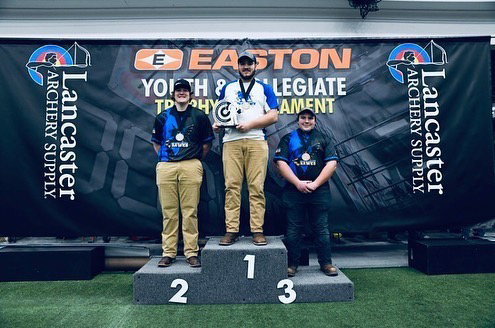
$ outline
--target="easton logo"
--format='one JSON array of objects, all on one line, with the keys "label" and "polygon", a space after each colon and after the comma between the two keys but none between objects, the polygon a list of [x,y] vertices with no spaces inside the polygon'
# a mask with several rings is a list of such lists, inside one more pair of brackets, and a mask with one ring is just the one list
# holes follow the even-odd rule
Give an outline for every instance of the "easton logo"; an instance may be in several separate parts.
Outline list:
[{"label": "easton logo", "polygon": [[[226,68],[230,68],[237,69],[238,50],[226,48],[218,52],[213,49],[192,49],[188,54],[179,49],[141,49],[135,54],[134,67],[138,70],[177,70],[181,68],[185,65],[189,70],[220,70]],[[324,48],[320,49],[308,48],[293,49],[287,48],[282,49],[249,49],[249,51],[257,56],[257,69],[263,69],[269,66],[269,62],[272,69],[277,70],[284,69],[284,66],[289,65],[293,68],[299,70],[316,69],[327,69],[332,68],[337,70],[350,68],[352,48]]]},{"label": "easton logo", "polygon": [[141,49],[136,53],[134,66],[138,70],[178,70],[182,66],[183,56],[183,52],[178,49]]}]

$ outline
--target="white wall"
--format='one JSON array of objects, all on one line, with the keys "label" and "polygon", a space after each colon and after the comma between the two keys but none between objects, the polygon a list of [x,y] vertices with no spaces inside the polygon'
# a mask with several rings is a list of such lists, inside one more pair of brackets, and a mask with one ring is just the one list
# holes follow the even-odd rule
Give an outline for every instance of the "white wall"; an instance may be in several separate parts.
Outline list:
[{"label": "white wall", "polygon": [[281,38],[381,37],[444,36],[490,35],[495,45],[495,1],[484,0],[470,1],[415,0],[384,0],[378,4],[380,11],[369,13],[366,19],[360,19],[359,10],[350,8],[347,0],[313,0],[309,2],[293,0],[253,0],[249,2],[220,0],[159,1],[155,0],[83,0],[1,0],[0,5],[0,37],[64,38]]}]

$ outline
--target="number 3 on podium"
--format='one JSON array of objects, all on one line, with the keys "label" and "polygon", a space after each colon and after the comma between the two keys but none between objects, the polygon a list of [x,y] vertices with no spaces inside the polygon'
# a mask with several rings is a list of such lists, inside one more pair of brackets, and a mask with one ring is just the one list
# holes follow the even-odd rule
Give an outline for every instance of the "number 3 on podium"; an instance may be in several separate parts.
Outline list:
[{"label": "number 3 on podium", "polygon": [[280,280],[277,286],[278,289],[286,287],[284,290],[284,295],[277,296],[282,304],[289,304],[295,301],[296,299],[296,293],[294,289],[293,291],[293,282],[289,279],[282,279],[284,280]]}]

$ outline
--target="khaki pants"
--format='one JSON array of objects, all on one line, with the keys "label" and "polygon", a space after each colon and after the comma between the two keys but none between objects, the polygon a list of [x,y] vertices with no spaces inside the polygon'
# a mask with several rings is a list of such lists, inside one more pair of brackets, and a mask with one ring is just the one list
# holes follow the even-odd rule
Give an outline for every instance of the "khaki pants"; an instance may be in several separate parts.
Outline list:
[{"label": "khaki pants", "polygon": [[182,228],[184,244],[184,253],[186,257],[197,256],[199,248],[198,245],[198,230],[197,207],[199,202],[200,192],[200,187],[202,182],[203,170],[201,163],[198,159],[193,159],[177,162],[159,162],[156,167],[157,183],[162,211],[163,219],[162,244],[162,256],[176,257],[177,253],[179,218],[179,207],[182,215]]},{"label": "khaki pants", "polygon": [[240,215],[241,189],[245,174],[249,192],[250,214],[250,224],[251,232],[263,232],[264,215],[265,211],[264,182],[266,176],[268,157],[268,146],[266,141],[260,140],[241,139],[234,141],[223,143],[223,166],[226,190],[225,199],[226,232],[239,233]]}]

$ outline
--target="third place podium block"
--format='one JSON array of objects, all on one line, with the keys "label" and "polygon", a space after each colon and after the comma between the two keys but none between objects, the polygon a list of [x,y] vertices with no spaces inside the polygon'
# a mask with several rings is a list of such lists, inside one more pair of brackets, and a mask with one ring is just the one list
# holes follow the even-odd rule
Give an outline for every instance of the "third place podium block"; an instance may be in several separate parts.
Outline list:
[{"label": "third place podium block", "polygon": [[319,271],[319,266],[300,267],[297,275],[291,278],[287,278],[287,257],[286,248],[279,237],[268,237],[268,246],[257,246],[253,245],[250,238],[244,237],[231,246],[219,246],[219,237],[211,237],[202,251],[202,268],[190,268],[183,258],[176,261],[172,266],[164,268],[156,267],[160,258],[153,258],[144,266],[134,274],[134,304],[231,304],[254,303],[276,303],[352,301],[354,297],[354,284],[339,270],[338,277],[328,277]]}]

